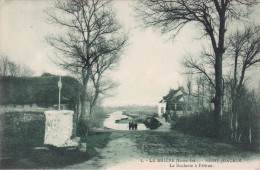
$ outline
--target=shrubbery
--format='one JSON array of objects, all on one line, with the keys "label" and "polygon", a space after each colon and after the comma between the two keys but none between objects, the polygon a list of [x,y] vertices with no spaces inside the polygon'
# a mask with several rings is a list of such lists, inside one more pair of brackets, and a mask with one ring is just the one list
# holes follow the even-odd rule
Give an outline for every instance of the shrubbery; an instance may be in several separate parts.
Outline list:
[{"label": "shrubbery", "polygon": [[[209,137],[213,137],[213,122],[213,112],[206,111],[202,111],[202,112],[194,114],[187,116],[183,116],[178,118],[175,124],[172,125],[172,128],[188,134],[196,136]],[[256,123],[259,122],[259,117],[256,116],[258,115],[253,115],[256,117],[251,118],[251,123],[244,120],[244,124],[240,125],[239,129],[241,131],[239,139],[240,141],[233,144],[238,145],[238,146],[248,150],[259,151],[259,137],[258,135],[260,131],[259,130],[259,124]],[[224,113],[221,118],[219,129],[220,133],[220,135],[218,139],[219,140],[229,143],[233,143],[231,138],[231,134],[232,132],[230,128],[230,114],[228,113]],[[248,127],[251,126],[252,130],[251,139],[252,137],[251,143],[249,143],[248,136],[249,138]]]},{"label": "shrubbery", "polygon": [[213,128],[213,118],[212,113],[204,111],[204,112],[199,113],[188,116],[183,116],[178,118],[176,122],[173,126],[173,128],[174,128],[188,134],[198,136],[203,136],[210,137],[214,134],[212,130]]},{"label": "shrubbery", "polygon": [[2,114],[0,119],[2,128],[2,132],[1,137],[4,138],[13,138],[13,137],[20,141],[22,143],[26,143],[32,146],[42,146],[44,141],[45,127],[45,117],[44,112],[29,111],[27,112],[8,112],[4,114]]},{"label": "shrubbery", "polygon": [[155,117],[147,117],[145,121],[144,122],[145,126],[148,128],[152,129],[156,129],[162,125]]},{"label": "shrubbery", "polygon": [[[12,140],[16,140],[15,144],[16,143],[20,145],[27,145],[31,147],[39,146],[43,146],[44,142],[45,130],[45,123],[46,119],[45,116],[44,111],[15,111],[11,112],[8,112],[0,115],[1,133],[1,140],[2,144],[7,145],[11,147],[13,147],[11,139]],[[74,121],[73,125],[75,125],[76,124],[75,113],[73,122]],[[73,132],[73,136],[75,136],[75,130],[76,126],[74,126]]]},{"label": "shrubbery", "polygon": [[[171,126],[174,129],[176,129],[190,135],[206,137],[210,137],[210,138],[214,137],[213,126],[214,125],[213,112],[203,111],[204,112],[194,114],[192,115],[179,117],[175,124]],[[219,139],[223,140],[224,141],[228,141],[230,137],[230,131],[228,115],[224,114],[221,120],[220,125],[220,135]]]},{"label": "shrubbery", "polygon": [[[46,119],[45,116],[44,111],[22,111],[12,111],[0,114],[0,154],[3,158],[0,162],[0,168],[13,169],[20,168],[24,169],[51,168],[59,168],[68,165],[77,163],[82,162],[89,158],[93,156],[94,147],[88,148],[91,153],[82,152],[79,150],[68,150],[64,148],[59,148],[47,146],[51,149],[32,149],[35,147],[40,147],[44,146],[45,127],[45,123]],[[96,142],[97,145],[101,142]]]}]

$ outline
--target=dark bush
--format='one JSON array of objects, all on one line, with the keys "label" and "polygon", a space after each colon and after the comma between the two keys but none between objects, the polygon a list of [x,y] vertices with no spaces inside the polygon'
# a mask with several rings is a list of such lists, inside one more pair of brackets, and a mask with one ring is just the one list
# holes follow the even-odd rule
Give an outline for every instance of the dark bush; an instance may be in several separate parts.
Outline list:
[{"label": "dark bush", "polygon": [[155,117],[147,117],[145,121],[144,122],[145,126],[148,128],[152,129],[156,129],[162,125]]},{"label": "dark bush", "polygon": [[45,131],[45,116],[43,111],[41,112],[30,111],[24,112],[26,111],[22,112],[8,112],[4,114],[1,115],[1,121],[3,132],[2,131],[3,138],[7,138],[14,137],[20,140],[20,142],[27,143],[32,146],[42,146],[43,144],[44,137]]},{"label": "dark bush", "polygon": [[176,129],[188,134],[197,136],[201,136],[212,137],[214,134],[212,130],[213,128],[213,117],[211,112],[210,112],[205,111],[200,113],[187,116],[183,116],[178,118],[177,122],[171,127],[175,129]]}]

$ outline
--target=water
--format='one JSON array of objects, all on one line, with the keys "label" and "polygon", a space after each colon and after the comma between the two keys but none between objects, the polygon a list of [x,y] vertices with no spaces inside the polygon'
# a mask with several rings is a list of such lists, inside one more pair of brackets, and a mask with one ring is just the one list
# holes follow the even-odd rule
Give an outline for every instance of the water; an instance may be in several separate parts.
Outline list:
[{"label": "water", "polygon": [[[128,116],[121,114],[124,112],[120,111],[116,111],[116,112],[111,113],[109,117],[110,118],[108,118],[104,121],[104,125],[106,128],[110,128],[110,129],[126,131],[127,130],[128,132],[129,128],[129,124],[127,123],[117,123],[114,121],[119,120],[123,118],[129,118]],[[138,123],[138,130],[150,130],[142,123]]]}]

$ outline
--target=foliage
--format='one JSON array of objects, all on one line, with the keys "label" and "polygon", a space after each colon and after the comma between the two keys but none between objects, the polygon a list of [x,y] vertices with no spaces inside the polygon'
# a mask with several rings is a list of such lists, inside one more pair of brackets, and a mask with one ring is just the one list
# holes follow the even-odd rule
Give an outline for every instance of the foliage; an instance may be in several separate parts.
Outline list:
[{"label": "foliage", "polygon": [[[238,140],[235,144],[245,149],[255,151],[259,151],[259,136],[260,132],[259,123],[259,111],[260,107],[259,102],[259,98],[257,98],[251,93],[246,94],[239,100],[240,102],[237,107],[237,111],[239,116],[238,125]],[[171,127],[173,128],[190,135],[199,136],[212,137],[213,131],[212,133],[213,120],[214,122],[213,116],[211,112],[205,110],[198,113],[187,116],[183,116],[178,118],[177,122]],[[224,112],[221,118],[219,130],[220,131],[220,135],[218,139],[225,142],[232,143],[231,134],[232,132],[230,126],[231,114],[228,112]],[[250,136],[251,138],[251,143],[250,140]],[[251,130],[251,135],[250,133]]]},{"label": "foliage", "polygon": [[[50,147],[50,150],[46,149],[42,150],[32,149],[35,147],[43,147],[44,142],[45,128],[45,120],[44,111],[14,111],[12,112],[8,112],[0,115],[0,123],[1,129],[0,138],[1,148],[0,153],[2,157],[0,164],[0,168],[58,168],[73,164],[82,162],[95,156],[98,153],[93,154],[82,152],[78,150],[67,150],[63,148],[59,149],[59,148]],[[94,150],[94,148],[89,148],[90,150]]]},{"label": "foliage", "polygon": [[212,113],[205,111],[200,113],[189,115],[191,116],[185,116],[179,117],[177,122],[173,126],[174,130],[175,128],[185,133],[192,135],[199,136],[203,136],[212,137],[213,133],[212,129],[213,121],[213,113]]},{"label": "foliage", "polygon": [[1,154],[7,156],[12,156],[16,155],[19,156],[22,152],[26,152],[26,149],[31,148],[29,147],[43,146],[45,129],[45,117],[43,112],[27,111],[29,112],[8,112],[0,115],[1,129]]},{"label": "foliage", "polygon": [[260,142],[259,138],[260,130],[260,126],[259,121],[260,115],[259,111],[260,107],[260,100],[259,95],[257,95],[253,92],[248,91],[244,89],[243,89],[241,93],[236,102],[236,107],[235,111],[236,111],[238,116],[237,121],[238,124],[237,133],[238,134],[236,143],[244,148],[252,150],[257,150],[259,151]]},{"label": "foliage", "polygon": [[93,116],[92,121],[92,127],[103,127],[103,122],[108,116],[109,115],[105,112],[103,107],[101,106],[97,106],[94,111],[92,115]]},{"label": "foliage", "polygon": [[[1,160],[0,168],[13,169],[41,169],[57,168],[61,169],[68,165],[78,164],[86,161],[99,155],[99,153],[94,149],[105,147],[108,141],[104,139],[109,139],[110,133],[106,133],[103,138],[99,134],[97,137],[103,139],[101,143],[96,141],[100,141],[94,136],[92,138],[96,140],[90,143],[92,144],[88,146],[88,152],[82,152],[78,150],[70,150],[62,149],[40,150],[33,150],[31,147],[25,146],[21,143],[16,143],[18,147],[11,147],[8,153],[15,153],[12,158],[6,159]],[[15,138],[8,140],[13,142],[18,140]]]},{"label": "foliage", "polygon": [[145,121],[144,122],[145,126],[151,129],[156,129],[160,126],[163,125],[154,117],[147,117]]}]

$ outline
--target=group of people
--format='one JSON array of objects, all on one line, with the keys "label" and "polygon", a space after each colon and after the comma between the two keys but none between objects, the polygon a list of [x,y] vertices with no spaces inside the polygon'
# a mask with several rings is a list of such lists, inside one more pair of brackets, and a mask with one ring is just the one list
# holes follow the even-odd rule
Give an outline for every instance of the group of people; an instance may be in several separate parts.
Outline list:
[{"label": "group of people", "polygon": [[134,121],[130,121],[129,124],[129,130],[137,130],[138,124],[133,122]]}]

